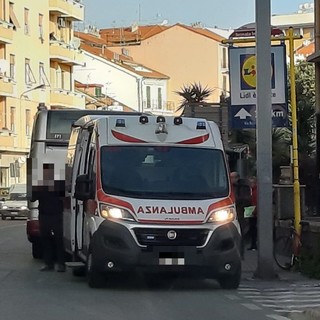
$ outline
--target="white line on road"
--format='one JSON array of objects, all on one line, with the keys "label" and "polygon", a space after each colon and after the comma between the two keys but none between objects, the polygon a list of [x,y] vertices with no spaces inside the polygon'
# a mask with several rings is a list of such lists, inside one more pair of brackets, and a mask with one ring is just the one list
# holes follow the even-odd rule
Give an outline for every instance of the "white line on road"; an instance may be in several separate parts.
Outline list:
[{"label": "white line on road", "polygon": [[286,317],[274,314],[275,315],[267,315],[267,317],[268,317],[275,320],[291,320],[287,317]]},{"label": "white line on road", "polygon": [[251,310],[260,310],[262,309],[258,306],[254,304],[248,303],[243,303],[242,305],[247,308]]},{"label": "white line on road", "polygon": [[240,298],[238,296],[234,295],[230,295],[232,294],[228,295],[224,295],[231,300],[240,300]]}]

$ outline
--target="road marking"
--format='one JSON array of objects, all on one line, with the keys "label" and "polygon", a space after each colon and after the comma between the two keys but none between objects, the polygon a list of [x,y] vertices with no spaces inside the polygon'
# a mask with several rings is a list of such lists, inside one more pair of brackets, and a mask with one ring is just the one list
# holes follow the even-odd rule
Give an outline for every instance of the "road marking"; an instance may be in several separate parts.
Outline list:
[{"label": "road marking", "polygon": [[271,315],[267,315],[267,317],[268,317],[275,320],[290,320],[290,318],[279,315],[273,314]]},{"label": "road marking", "polygon": [[254,304],[248,303],[242,303],[243,306],[251,310],[260,310],[263,309],[258,306]]},{"label": "road marking", "polygon": [[236,296],[237,295],[233,295],[229,294],[231,295],[224,295],[231,300],[240,300],[240,297]]}]

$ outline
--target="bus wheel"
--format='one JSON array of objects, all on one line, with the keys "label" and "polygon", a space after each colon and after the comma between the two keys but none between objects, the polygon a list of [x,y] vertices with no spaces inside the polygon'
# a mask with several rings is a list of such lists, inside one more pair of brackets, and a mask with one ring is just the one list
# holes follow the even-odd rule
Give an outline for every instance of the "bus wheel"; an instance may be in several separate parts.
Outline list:
[{"label": "bus wheel", "polygon": [[105,286],[106,282],[106,274],[95,269],[93,262],[92,253],[92,249],[90,248],[87,255],[86,268],[86,272],[87,282],[90,288],[102,288]]}]

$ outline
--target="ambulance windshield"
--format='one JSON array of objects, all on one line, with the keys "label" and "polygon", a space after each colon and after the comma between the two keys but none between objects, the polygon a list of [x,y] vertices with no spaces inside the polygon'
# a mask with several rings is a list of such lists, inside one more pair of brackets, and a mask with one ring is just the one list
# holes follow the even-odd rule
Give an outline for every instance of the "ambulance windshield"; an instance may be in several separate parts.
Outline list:
[{"label": "ambulance windshield", "polygon": [[227,196],[229,189],[227,173],[223,152],[220,150],[199,148],[162,146],[151,146],[107,146],[102,148],[101,153],[101,164],[102,184],[104,191],[108,194],[139,198],[162,199],[207,199]]}]

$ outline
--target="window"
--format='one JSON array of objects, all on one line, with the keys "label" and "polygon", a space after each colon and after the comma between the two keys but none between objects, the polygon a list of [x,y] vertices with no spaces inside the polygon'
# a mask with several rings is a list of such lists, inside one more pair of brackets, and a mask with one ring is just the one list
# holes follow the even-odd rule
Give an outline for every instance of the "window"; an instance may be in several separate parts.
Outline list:
[{"label": "window", "polygon": [[25,8],[24,11],[24,33],[27,35],[29,35],[29,9]]},{"label": "window", "polygon": [[29,136],[30,136],[31,132],[31,113],[30,109],[26,109],[26,135]]},{"label": "window", "polygon": [[10,2],[9,5],[9,14],[10,24],[11,22],[14,26],[14,28],[20,28],[20,26],[17,18],[16,17],[15,13],[14,12],[14,4]]},{"label": "window", "polygon": [[39,38],[43,40],[44,39],[43,22],[43,14],[39,14],[38,25],[39,23]]},{"label": "window", "polygon": [[102,88],[100,87],[95,87],[95,96],[98,97],[102,97]]},{"label": "window", "polygon": [[223,47],[222,50],[222,68],[226,69],[227,67],[227,48]]},{"label": "window", "polygon": [[227,78],[224,74],[222,80],[222,85],[223,93],[227,92]]},{"label": "window", "polygon": [[150,86],[147,86],[146,89],[147,105],[147,108],[151,108],[151,90]]},{"label": "window", "polygon": [[16,108],[14,107],[10,107],[10,130],[13,132],[15,132],[15,125],[16,121],[15,120],[16,112]]},{"label": "window", "polygon": [[15,79],[15,55],[11,54],[10,55],[10,77],[11,79]]},{"label": "window", "polygon": [[39,65],[39,84],[45,84],[49,85],[50,84],[46,74],[45,72],[44,63],[40,62]]},{"label": "window", "polygon": [[162,92],[161,88],[158,88],[158,109],[162,109]]},{"label": "window", "polygon": [[36,83],[35,78],[30,65],[30,59],[26,58],[25,61],[25,83],[27,84],[31,84]]}]

